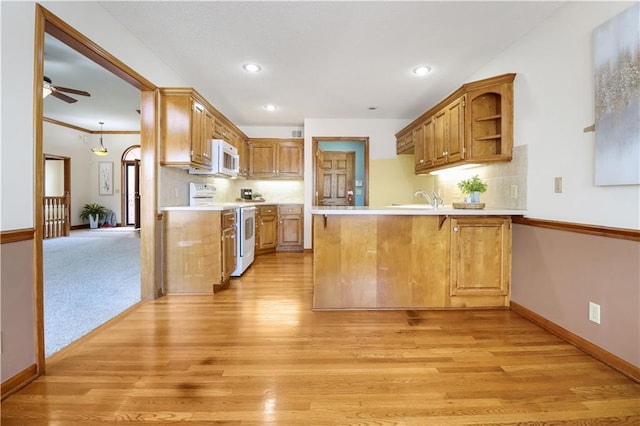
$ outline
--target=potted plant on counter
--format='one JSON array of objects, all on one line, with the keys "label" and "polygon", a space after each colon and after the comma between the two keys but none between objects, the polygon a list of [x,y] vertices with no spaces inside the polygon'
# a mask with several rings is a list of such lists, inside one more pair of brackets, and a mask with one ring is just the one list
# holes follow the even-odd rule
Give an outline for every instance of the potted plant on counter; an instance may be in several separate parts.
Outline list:
[{"label": "potted plant on counter", "polygon": [[466,195],[465,202],[470,203],[480,203],[480,194],[486,192],[487,188],[487,184],[477,175],[476,175],[469,179],[463,180],[458,183],[458,187],[462,193]]},{"label": "potted plant on counter", "polygon": [[106,207],[96,203],[88,203],[84,205],[79,217],[83,220],[89,220],[90,228],[95,230],[98,226],[98,220],[106,215],[107,211]]}]

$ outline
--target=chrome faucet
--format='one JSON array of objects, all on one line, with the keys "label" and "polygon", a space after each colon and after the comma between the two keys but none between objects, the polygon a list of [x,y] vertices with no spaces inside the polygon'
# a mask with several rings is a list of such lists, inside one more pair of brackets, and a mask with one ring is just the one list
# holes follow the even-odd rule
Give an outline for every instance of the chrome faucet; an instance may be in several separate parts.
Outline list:
[{"label": "chrome faucet", "polygon": [[414,192],[414,196],[422,195],[424,197],[428,204],[433,204],[433,200],[432,199],[426,191],[422,190],[418,190]]},{"label": "chrome faucet", "polygon": [[433,191],[431,197],[426,191],[422,190],[418,190],[414,192],[414,196],[422,195],[425,199],[429,205],[430,204],[434,209],[436,209],[440,206],[444,205],[444,200],[440,197],[439,197],[435,191]]}]

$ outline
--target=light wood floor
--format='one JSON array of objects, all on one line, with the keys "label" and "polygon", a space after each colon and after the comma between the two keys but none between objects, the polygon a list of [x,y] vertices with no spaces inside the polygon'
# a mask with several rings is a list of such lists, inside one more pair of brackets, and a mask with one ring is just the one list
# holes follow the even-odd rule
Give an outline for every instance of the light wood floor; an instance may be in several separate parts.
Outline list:
[{"label": "light wood floor", "polygon": [[141,424],[168,424],[181,421],[194,424],[279,425],[400,425],[507,424],[640,424],[640,386],[510,311],[448,311],[311,312],[311,255],[279,254],[258,257],[255,264],[227,290],[212,296],[173,296],[142,304],[82,341],[50,359],[47,374],[2,402],[2,425],[68,425],[134,422]]}]

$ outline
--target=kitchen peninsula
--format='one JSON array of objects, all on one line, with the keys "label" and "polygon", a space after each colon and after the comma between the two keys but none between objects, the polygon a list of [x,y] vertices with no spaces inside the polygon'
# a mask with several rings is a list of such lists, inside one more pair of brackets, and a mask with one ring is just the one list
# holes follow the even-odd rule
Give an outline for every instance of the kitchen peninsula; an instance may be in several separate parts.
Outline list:
[{"label": "kitchen peninsula", "polygon": [[349,309],[441,309],[464,308],[501,308],[509,306],[511,265],[511,217],[527,214],[525,210],[487,209],[480,210],[443,208],[433,209],[429,205],[374,207],[314,207],[310,210],[313,217],[314,286],[313,305],[314,310]]}]

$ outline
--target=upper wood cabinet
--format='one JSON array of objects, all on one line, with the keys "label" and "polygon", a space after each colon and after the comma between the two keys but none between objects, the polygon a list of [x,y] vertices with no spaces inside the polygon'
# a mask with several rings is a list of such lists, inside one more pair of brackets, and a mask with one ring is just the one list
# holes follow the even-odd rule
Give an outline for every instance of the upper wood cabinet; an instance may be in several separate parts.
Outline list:
[{"label": "upper wood cabinet", "polygon": [[248,178],[254,178],[298,179],[303,179],[303,152],[304,146],[303,139],[249,139],[248,145],[249,157],[249,165]]},{"label": "upper wood cabinet", "polygon": [[209,142],[213,136],[213,115],[206,108],[204,101],[193,89],[167,88],[159,90],[161,94],[160,103],[161,151],[160,164],[170,166],[208,168],[211,164],[211,146]]},{"label": "upper wood cabinet", "polygon": [[[512,157],[513,143],[513,81],[516,74],[505,74],[500,76],[465,84],[453,93],[396,134],[398,154],[415,153],[415,173],[422,173],[466,162],[510,161]],[[407,142],[411,137],[411,145]]]},{"label": "upper wood cabinet", "polygon": [[466,121],[467,145],[467,152],[470,158],[479,161],[491,161],[508,160],[512,159],[513,141],[513,92],[512,80],[467,92],[467,117]]},{"label": "upper wood cabinet", "polygon": [[161,140],[160,155],[160,164],[164,166],[206,168],[210,168],[212,160],[211,139],[224,139],[238,147],[238,140],[246,142],[247,137],[201,96],[198,92],[191,88],[160,88],[160,136]]}]

